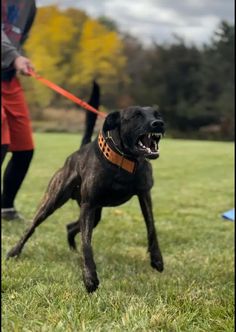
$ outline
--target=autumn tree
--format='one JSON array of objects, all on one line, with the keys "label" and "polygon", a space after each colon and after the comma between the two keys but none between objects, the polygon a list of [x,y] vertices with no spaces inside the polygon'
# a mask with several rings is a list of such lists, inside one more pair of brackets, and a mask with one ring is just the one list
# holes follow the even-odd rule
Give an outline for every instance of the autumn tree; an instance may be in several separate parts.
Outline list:
[{"label": "autumn tree", "polygon": [[75,53],[71,64],[75,74],[70,78],[69,83],[76,84],[81,87],[87,86],[95,78],[101,86],[104,96],[108,99],[110,95],[118,92],[119,84],[127,79],[124,70],[126,62],[126,58],[123,53],[123,47],[122,42],[117,33],[109,30],[103,25],[96,20],[88,19],[84,24],[80,40],[78,40],[78,46],[79,52]]},{"label": "autumn tree", "polygon": [[[122,41],[117,32],[110,29],[97,20],[90,19],[85,13],[76,9],[59,10],[56,6],[38,8],[37,17],[32,29],[30,37],[25,46],[25,51],[34,64],[37,72],[61,86],[82,97],[88,97],[91,87],[91,83],[94,78],[100,83],[102,90],[102,95],[107,97],[116,94],[120,83],[125,81],[127,78],[124,70],[126,62],[126,58],[124,55]],[[30,92],[28,95],[30,102],[41,107],[47,106],[58,101],[65,102],[56,93],[45,87],[36,81],[24,82],[26,87]]]}]

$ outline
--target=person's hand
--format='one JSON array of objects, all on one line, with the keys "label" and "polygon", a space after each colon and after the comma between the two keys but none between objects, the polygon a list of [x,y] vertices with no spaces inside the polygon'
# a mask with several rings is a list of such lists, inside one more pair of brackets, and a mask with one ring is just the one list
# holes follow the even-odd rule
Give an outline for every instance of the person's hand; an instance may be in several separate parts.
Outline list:
[{"label": "person's hand", "polygon": [[25,75],[29,76],[30,75],[30,71],[34,69],[32,64],[31,61],[27,58],[23,56],[18,56],[14,61],[14,66],[17,71],[22,74]]}]

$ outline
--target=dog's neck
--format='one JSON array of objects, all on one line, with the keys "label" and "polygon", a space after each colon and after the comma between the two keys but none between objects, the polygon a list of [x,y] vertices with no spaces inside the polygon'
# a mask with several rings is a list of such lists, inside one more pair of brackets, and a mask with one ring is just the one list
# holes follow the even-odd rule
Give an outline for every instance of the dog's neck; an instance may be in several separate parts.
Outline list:
[{"label": "dog's neck", "polygon": [[127,155],[122,152],[122,148],[121,146],[116,139],[116,135],[107,130],[106,134],[102,132],[99,133],[98,138],[98,146],[104,157],[112,163],[132,174],[135,173],[136,168],[137,166],[137,162]]}]

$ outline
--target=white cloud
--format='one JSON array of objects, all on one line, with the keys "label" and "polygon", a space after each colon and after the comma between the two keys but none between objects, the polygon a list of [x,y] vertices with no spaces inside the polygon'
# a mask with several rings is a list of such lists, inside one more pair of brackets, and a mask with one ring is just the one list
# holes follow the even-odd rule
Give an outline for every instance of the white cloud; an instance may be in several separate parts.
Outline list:
[{"label": "white cloud", "polygon": [[128,32],[141,39],[144,43],[148,43],[154,40],[158,42],[171,41],[174,33],[184,37],[187,42],[201,44],[208,41],[219,22],[223,19],[234,23],[234,0],[185,0],[181,1],[171,0],[95,0],[86,1],[82,0],[39,0],[37,5],[43,5],[56,4],[64,8],[69,7],[75,7],[86,11],[89,16],[96,17],[104,15],[116,21],[121,31]]}]

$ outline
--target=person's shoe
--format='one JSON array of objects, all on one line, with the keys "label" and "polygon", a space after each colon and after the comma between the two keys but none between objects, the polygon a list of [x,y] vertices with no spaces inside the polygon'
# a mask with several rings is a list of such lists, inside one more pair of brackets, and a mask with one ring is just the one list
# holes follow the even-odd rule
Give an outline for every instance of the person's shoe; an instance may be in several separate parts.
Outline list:
[{"label": "person's shoe", "polygon": [[15,208],[2,208],[1,211],[1,218],[8,221],[19,220],[24,220],[24,219],[18,212]]}]

